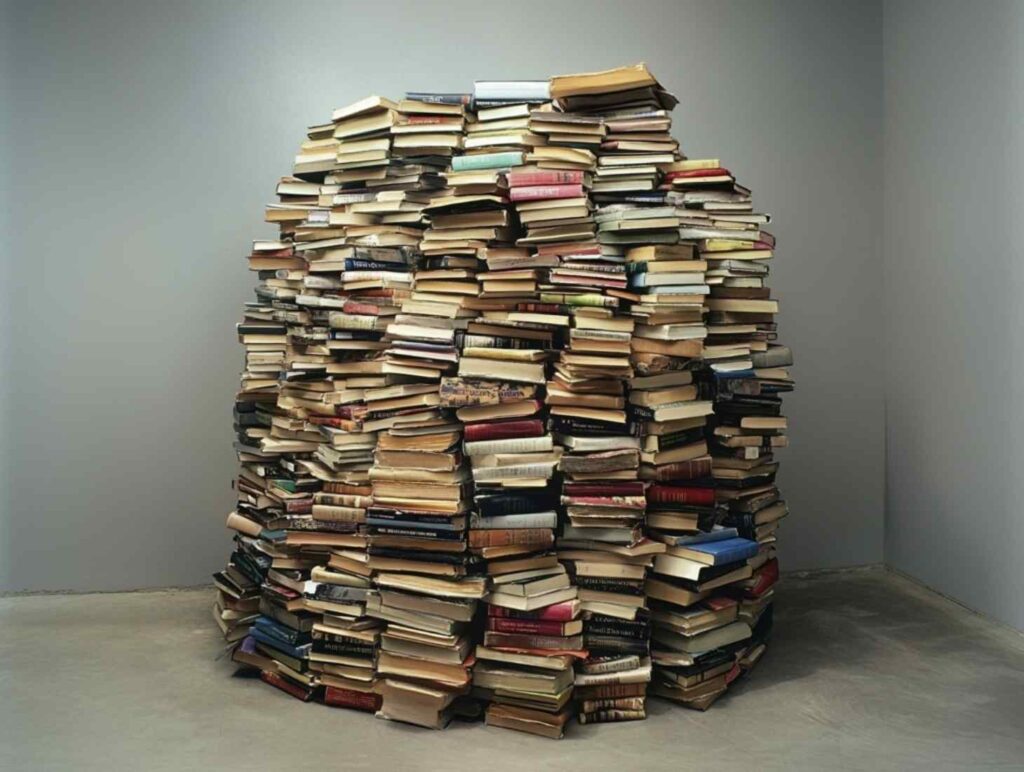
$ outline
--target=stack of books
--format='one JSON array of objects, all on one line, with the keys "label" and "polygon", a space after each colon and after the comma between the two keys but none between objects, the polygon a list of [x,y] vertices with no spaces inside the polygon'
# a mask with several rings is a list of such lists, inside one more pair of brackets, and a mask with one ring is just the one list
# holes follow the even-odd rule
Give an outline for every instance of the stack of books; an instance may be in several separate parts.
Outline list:
[{"label": "stack of books", "polygon": [[397,102],[375,95],[334,111],[331,121],[312,126],[265,217],[280,233],[254,243],[247,260],[259,283],[237,329],[246,360],[234,406],[237,504],[227,519],[236,541],[227,567],[216,574],[215,618],[237,663],[299,699],[376,713],[378,717],[440,729],[454,717],[485,717],[488,724],[558,738],[575,715],[582,724],[645,719],[648,693],[704,710],[761,659],[771,630],[777,527],[788,511],[777,488],[775,451],[788,442],[780,395],[792,389],[791,352],[777,342],[776,305],[765,282],[774,250],[768,216],[754,211],[750,194],[717,159],[687,159],[671,135],[673,98],[643,65],[538,81],[476,81],[472,94],[409,93]]},{"label": "stack of books", "polygon": [[564,76],[552,79],[552,97],[565,122],[577,133],[560,135],[592,157],[590,203],[596,228],[590,239],[561,256],[561,264],[551,271],[551,281],[573,306],[573,327],[548,393],[567,452],[563,458],[565,522],[559,542],[559,554],[574,575],[587,619],[585,637],[589,658],[581,664],[576,679],[580,723],[643,719],[646,715],[645,690],[652,673],[649,655],[650,626],[644,589],[647,572],[663,545],[646,539],[644,525],[646,508],[645,485],[641,479],[644,417],[629,386],[639,373],[651,369],[636,341],[640,339],[636,305],[641,299],[631,276],[630,251],[652,244],[677,242],[675,211],[652,195],[659,173],[657,163],[675,159],[673,146],[656,155],[640,142],[630,145],[629,120],[671,100],[657,88],[643,88],[657,85],[644,70],[635,77]]}]

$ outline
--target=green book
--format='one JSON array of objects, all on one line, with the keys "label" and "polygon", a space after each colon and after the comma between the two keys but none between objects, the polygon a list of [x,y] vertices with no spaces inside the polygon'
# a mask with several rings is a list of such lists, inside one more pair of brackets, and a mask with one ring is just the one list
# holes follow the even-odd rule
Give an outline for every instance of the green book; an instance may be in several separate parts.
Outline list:
[{"label": "green book", "polygon": [[509,167],[523,165],[524,161],[523,153],[514,151],[505,152],[455,156],[452,160],[452,171],[459,171],[508,168]]}]

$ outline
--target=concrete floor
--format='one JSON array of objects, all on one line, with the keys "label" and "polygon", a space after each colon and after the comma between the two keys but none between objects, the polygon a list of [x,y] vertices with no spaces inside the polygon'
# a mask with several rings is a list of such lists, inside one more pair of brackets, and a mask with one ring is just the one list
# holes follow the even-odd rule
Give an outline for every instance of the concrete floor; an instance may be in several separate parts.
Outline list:
[{"label": "concrete floor", "polygon": [[231,678],[232,665],[215,659],[220,647],[209,614],[210,591],[177,591],[95,595],[0,598],[0,769],[151,770],[367,769],[532,770],[793,769],[810,770],[1024,769],[1024,639],[900,578],[880,570],[862,570],[807,578],[787,577],[779,591],[777,632],[768,653],[753,676],[702,715],[653,699],[647,722],[583,727],[575,725],[560,743],[480,725],[455,725],[442,733],[376,720],[371,715],[301,703],[256,681]]}]

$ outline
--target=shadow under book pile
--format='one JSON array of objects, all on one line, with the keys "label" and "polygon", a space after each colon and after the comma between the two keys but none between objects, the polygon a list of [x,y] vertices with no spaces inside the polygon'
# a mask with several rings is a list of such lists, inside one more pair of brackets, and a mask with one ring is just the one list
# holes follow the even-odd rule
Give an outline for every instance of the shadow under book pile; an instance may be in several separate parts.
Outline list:
[{"label": "shadow under book pile", "polygon": [[410,93],[398,102],[374,96],[334,111],[331,122],[312,127],[265,218],[280,227],[278,239],[256,241],[247,261],[260,280],[237,328],[246,360],[235,405],[237,506],[227,519],[236,544],[226,569],[217,573],[214,615],[240,673],[254,675],[299,699],[371,712],[382,718],[440,729],[457,717],[558,739],[570,725],[645,719],[648,693],[704,710],[763,656],[771,628],[777,526],[788,510],[775,485],[775,449],[787,444],[779,396],[792,388],[790,351],[776,342],[776,305],[765,283],[775,244],[747,191],[717,159],[686,159],[671,134],[672,97],[643,65],[540,81],[478,81],[472,94]]}]

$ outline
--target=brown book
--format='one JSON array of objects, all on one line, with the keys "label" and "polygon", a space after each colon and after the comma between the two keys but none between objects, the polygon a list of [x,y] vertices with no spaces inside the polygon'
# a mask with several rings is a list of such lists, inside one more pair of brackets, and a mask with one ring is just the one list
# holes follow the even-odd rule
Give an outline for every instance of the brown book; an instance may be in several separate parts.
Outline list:
[{"label": "brown book", "polygon": [[538,545],[538,549],[542,546],[548,546],[554,543],[553,535],[551,529],[543,528],[521,528],[517,529],[500,529],[470,530],[468,545],[473,548],[523,544]]},{"label": "brown book", "polygon": [[553,713],[517,706],[501,704],[490,704],[487,709],[485,719],[487,725],[511,729],[555,739],[561,739],[564,735],[565,726],[573,714],[569,710]]}]

